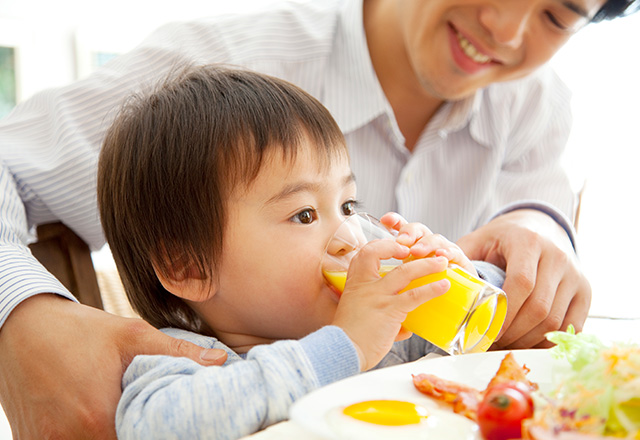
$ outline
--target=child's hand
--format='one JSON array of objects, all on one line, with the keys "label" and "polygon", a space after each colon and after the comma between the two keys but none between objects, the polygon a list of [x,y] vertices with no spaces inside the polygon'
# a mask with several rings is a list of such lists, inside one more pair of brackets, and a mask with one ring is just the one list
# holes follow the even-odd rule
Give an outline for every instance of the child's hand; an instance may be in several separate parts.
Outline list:
[{"label": "child's hand", "polygon": [[429,256],[442,256],[461,267],[470,274],[477,275],[475,268],[471,262],[457,245],[439,234],[433,234],[424,224],[418,223],[408,223],[403,217],[396,213],[391,212],[384,215],[380,220],[387,227],[395,230],[399,233],[396,240],[400,245],[408,246],[412,257],[417,258],[421,258]]},{"label": "child's hand", "polygon": [[362,371],[375,367],[389,351],[394,341],[407,338],[411,334],[401,328],[401,323],[405,320],[407,313],[429,300],[446,292],[450,286],[449,280],[441,280],[397,294],[413,280],[428,274],[440,272],[446,269],[449,260],[445,257],[421,258],[403,264],[393,269],[384,278],[379,275],[380,260],[392,258],[403,259],[410,255],[409,248],[391,240],[377,240],[369,243],[361,249],[351,262],[344,291],[342,295],[332,324],[341,327],[353,342],[359,355]]}]

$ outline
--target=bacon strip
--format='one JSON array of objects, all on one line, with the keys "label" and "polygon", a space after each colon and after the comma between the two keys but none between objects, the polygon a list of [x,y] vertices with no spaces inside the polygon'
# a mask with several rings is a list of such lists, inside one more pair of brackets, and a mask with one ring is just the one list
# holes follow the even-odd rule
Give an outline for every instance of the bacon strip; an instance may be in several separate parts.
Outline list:
[{"label": "bacon strip", "polygon": [[431,374],[423,374],[413,375],[414,386],[422,393],[435,399],[451,405],[454,412],[477,422],[477,410],[486,390],[495,385],[505,382],[518,382],[531,391],[538,389],[538,385],[528,380],[526,376],[530,370],[526,365],[520,366],[516,361],[513,355],[510,351],[502,360],[496,373],[485,390],[481,391],[467,385],[441,378]]},{"label": "bacon strip", "polygon": [[525,385],[529,391],[534,391],[538,389],[538,385],[528,380],[529,379],[525,376],[531,371],[526,365],[520,366],[515,359],[511,351],[503,359],[496,374],[494,376],[489,383],[486,389],[488,389],[497,384],[507,382],[517,382]]},{"label": "bacon strip", "polygon": [[415,387],[421,392],[435,399],[452,405],[453,411],[475,421],[477,420],[477,409],[479,404],[482,399],[482,393],[478,390],[472,387],[457,382],[446,380],[430,374],[419,374],[413,376],[413,382]]}]

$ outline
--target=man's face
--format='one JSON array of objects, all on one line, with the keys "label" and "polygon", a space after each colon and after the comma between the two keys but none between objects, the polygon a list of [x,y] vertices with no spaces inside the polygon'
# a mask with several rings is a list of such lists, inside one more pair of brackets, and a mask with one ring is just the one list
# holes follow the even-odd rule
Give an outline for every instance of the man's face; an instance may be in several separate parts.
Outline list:
[{"label": "man's face", "polygon": [[527,75],[548,61],[573,34],[586,24],[606,0],[397,0],[397,11],[403,42],[411,69],[414,73],[423,92],[440,99],[447,100],[463,98],[492,83],[516,79]]}]

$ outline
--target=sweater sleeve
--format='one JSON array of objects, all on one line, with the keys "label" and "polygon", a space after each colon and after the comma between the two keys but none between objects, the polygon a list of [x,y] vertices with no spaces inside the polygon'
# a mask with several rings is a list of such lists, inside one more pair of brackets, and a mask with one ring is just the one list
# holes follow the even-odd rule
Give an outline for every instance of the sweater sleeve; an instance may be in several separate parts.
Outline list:
[{"label": "sweater sleeve", "polygon": [[[258,346],[249,351],[244,360],[214,339],[183,332],[170,334],[187,339],[206,347],[225,348],[229,353],[229,360],[222,366],[204,367],[188,359],[163,356],[137,356],[126,371],[123,380],[123,394],[117,409],[116,426],[119,439],[137,439],[141,438],[168,439],[202,438],[233,439],[247,435],[287,418],[290,407],[295,400],[320,386],[324,382],[331,382],[356,374],[359,369],[357,355],[348,337],[339,328],[328,326],[298,341],[289,340]],[[336,352],[346,355],[339,368],[331,369]]]}]

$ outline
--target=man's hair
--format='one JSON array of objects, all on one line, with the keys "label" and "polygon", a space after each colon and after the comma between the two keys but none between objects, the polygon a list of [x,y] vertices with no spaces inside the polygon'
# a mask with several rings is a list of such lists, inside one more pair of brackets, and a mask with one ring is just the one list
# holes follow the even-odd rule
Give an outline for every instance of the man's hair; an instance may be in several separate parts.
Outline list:
[{"label": "man's hair", "polygon": [[103,228],[130,302],[136,312],[155,327],[176,327],[206,333],[206,327],[191,308],[181,299],[164,289],[154,271],[169,277],[188,267],[195,267],[201,276],[214,281],[223,246],[229,196],[235,190],[246,189],[257,176],[268,152],[280,151],[284,160],[293,161],[297,150],[305,141],[317,149],[319,166],[329,167],[333,157],[349,157],[342,133],[326,108],[303,90],[283,80],[244,70],[209,65],[189,68],[167,80],[151,93],[131,97],[125,104],[107,133],[99,160],[98,175],[98,200]]},{"label": "man's hair", "polygon": [[608,0],[603,6],[595,15],[592,20],[592,22],[600,22],[604,20],[611,20],[617,17],[621,17],[630,15],[636,12],[640,9],[640,0]]}]

